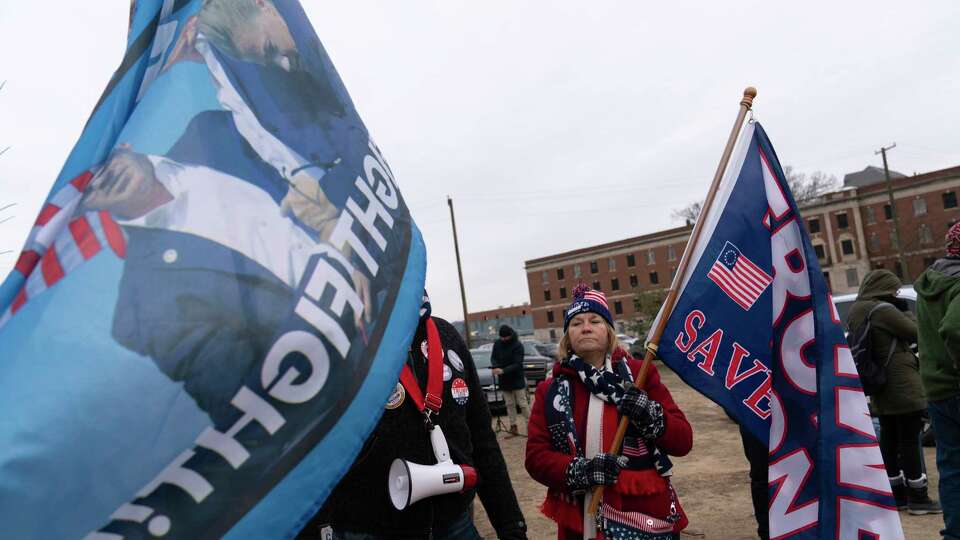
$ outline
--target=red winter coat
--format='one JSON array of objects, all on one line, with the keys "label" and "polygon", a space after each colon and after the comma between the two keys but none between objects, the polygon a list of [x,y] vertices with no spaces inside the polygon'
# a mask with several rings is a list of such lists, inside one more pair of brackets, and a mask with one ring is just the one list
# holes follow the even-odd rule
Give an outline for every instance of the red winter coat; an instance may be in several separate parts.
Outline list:
[{"label": "red winter coat", "polygon": [[[547,426],[544,408],[548,389],[554,378],[550,377],[539,384],[529,423],[525,465],[531,477],[548,487],[547,495],[540,511],[558,523],[558,539],[581,539],[583,535],[583,497],[574,498],[565,483],[565,472],[573,456],[557,451],[552,445]],[[666,480],[653,470],[633,471],[623,469],[615,485],[604,490],[604,502],[624,511],[638,511],[657,518],[667,518],[670,514],[670,496]],[[684,456],[692,449],[692,427],[661,381],[656,366],[650,365],[644,389],[650,398],[659,402],[664,410],[666,428],[664,434],[654,442],[667,455]],[[574,408],[573,412],[578,447],[583,448],[587,419],[588,390],[573,370],[568,368],[561,369],[559,363],[554,366],[553,377],[563,372],[570,375]],[[609,449],[619,421],[614,404],[606,403],[603,416],[603,450]],[[642,363],[617,351],[613,358],[614,364],[626,356],[631,373],[636,377]],[[674,533],[686,527],[688,520],[676,501],[681,518],[674,527]]]}]

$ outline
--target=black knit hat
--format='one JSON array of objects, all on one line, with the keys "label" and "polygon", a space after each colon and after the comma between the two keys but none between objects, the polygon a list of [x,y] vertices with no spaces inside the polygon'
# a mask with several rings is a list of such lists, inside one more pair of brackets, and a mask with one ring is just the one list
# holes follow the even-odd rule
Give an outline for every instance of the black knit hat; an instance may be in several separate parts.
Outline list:
[{"label": "black knit hat", "polygon": [[513,330],[509,326],[504,324],[500,326],[499,331],[499,336],[502,337],[509,337],[513,334]]}]

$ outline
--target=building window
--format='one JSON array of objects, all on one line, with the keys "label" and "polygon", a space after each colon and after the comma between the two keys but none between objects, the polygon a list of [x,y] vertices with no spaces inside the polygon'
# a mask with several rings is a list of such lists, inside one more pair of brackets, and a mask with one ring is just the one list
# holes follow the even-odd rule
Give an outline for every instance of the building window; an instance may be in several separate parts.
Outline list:
[{"label": "building window", "polygon": [[574,265],[573,269],[574,279],[578,279],[582,277],[582,272],[581,267],[579,264],[575,265]]},{"label": "building window", "polygon": [[544,283],[548,283],[549,281],[549,276],[547,271],[543,271],[542,274],[542,282]]},{"label": "building window", "polygon": [[892,249],[899,249],[899,244],[897,236],[895,231],[891,230],[889,233],[889,242]]},{"label": "building window", "polygon": [[927,214],[927,207],[926,200],[922,198],[915,198],[913,201],[913,206],[914,216],[919,216]]},{"label": "building window", "polygon": [[628,267],[634,267],[636,263],[634,254],[628,254],[626,257],[626,262]]},{"label": "building window", "polygon": [[667,259],[668,261],[672,261],[676,260],[676,256],[675,247],[671,245],[668,248],[667,255]]},{"label": "building window", "polygon": [[564,268],[560,268],[556,270],[557,281],[558,280],[563,280],[564,278]]},{"label": "building window", "polygon": [[653,284],[658,284],[659,280],[657,272],[650,272],[649,275],[650,283]]},{"label": "building window", "polygon": [[823,276],[828,292],[832,292],[832,285],[830,279],[830,275],[828,271],[824,271]]},{"label": "building window", "polygon": [[846,213],[838,214],[836,215],[837,223],[839,229],[847,229],[849,226],[848,218],[848,214]]},{"label": "building window", "polygon": [[598,265],[596,261],[591,261],[590,264],[590,274],[594,274],[598,273]]},{"label": "building window", "polygon": [[859,281],[858,272],[856,268],[849,268],[845,270],[847,285],[849,287],[859,287]]},{"label": "building window", "polygon": [[631,274],[629,278],[629,282],[631,287],[634,288],[638,287],[639,284],[637,275],[633,274]]},{"label": "building window", "polygon": [[551,299],[551,291],[549,290],[544,290],[544,300],[546,301],[550,301]]},{"label": "building window", "polygon": [[611,290],[613,291],[617,291],[620,289],[619,282],[618,278],[612,278],[611,281]]},{"label": "building window", "polygon": [[814,244],[813,246],[816,255],[819,260],[823,260],[826,259],[824,246],[821,244]]},{"label": "building window", "polygon": [[554,323],[554,313],[551,309],[546,312],[547,322],[550,323]]},{"label": "building window", "polygon": [[867,224],[872,224],[876,223],[876,215],[875,208],[869,206],[864,209],[865,211],[865,219]]},{"label": "building window", "polygon": [[942,194],[943,208],[946,209],[954,208],[958,206],[956,193],[951,191],[952,192],[946,192]]},{"label": "building window", "polygon": [[592,286],[592,288],[599,291],[602,290],[601,287],[601,285],[599,281],[593,281]]},{"label": "building window", "polygon": [[655,256],[655,250],[651,249],[647,251],[647,264],[650,265],[655,264],[656,261]]},{"label": "building window", "polygon": [[869,248],[871,252],[879,252],[881,248],[879,235],[876,233],[872,233],[870,237],[869,244]]},{"label": "building window", "polygon": [[854,255],[854,248],[853,241],[849,239],[841,240],[841,251],[843,255]]},{"label": "building window", "polygon": [[808,225],[809,233],[813,234],[820,232],[820,220],[817,218],[808,220]]},{"label": "building window", "polygon": [[884,219],[887,220],[891,220],[892,218],[892,209],[890,205],[885,203],[884,208]]},{"label": "building window", "polygon": [[897,261],[894,266],[895,266],[894,270],[896,275],[902,280],[904,275],[904,271],[903,266],[899,261]]},{"label": "building window", "polygon": [[933,238],[932,231],[927,224],[921,224],[918,230],[918,234],[920,243],[925,245],[933,243]]},{"label": "building window", "polygon": [[550,338],[551,340],[555,340],[556,338],[556,330],[554,329],[550,329],[549,332]]},{"label": "building window", "polygon": [[565,287],[560,287],[559,290],[559,298],[563,299],[567,297],[567,292]]},{"label": "building window", "polygon": [[615,301],[614,304],[614,308],[615,314],[619,315],[623,313],[623,310],[621,301]]},{"label": "building window", "polygon": [[612,272],[616,270],[616,263],[615,258],[611,257],[608,260],[608,271]]}]

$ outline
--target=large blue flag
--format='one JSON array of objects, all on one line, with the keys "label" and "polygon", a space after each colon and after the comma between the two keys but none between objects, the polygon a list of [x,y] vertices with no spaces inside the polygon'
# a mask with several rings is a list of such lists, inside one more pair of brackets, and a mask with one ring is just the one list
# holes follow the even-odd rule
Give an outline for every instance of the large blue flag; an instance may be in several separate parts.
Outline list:
[{"label": "large blue flag", "polygon": [[116,540],[138,538],[292,538],[342,476],[378,419],[397,378],[418,319],[425,274],[425,248],[383,155],[370,138],[331,62],[296,0],[139,0],[132,11],[127,51],[52,189],[12,273],[0,287],[0,513],[4,538]]},{"label": "large blue flag", "polygon": [[770,538],[863,539],[898,539],[904,537],[865,398],[844,334],[799,212],[773,148],[760,125],[751,121],[744,127],[712,207],[707,209],[699,243],[689,247],[690,265],[686,276],[678,276],[680,295],[660,341],[659,354],[686,382],[721,406],[759,440],[769,442]]}]

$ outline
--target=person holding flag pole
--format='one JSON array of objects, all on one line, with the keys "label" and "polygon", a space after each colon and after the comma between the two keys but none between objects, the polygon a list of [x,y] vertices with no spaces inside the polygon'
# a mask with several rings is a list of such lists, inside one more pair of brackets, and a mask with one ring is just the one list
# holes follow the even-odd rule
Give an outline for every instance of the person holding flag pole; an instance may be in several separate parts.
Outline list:
[{"label": "person holding flag pole", "polygon": [[[762,127],[752,117],[745,123],[757,91],[749,86],[744,92],[737,118],[664,305],[654,323],[636,384],[642,387],[654,356],[658,356],[688,384],[724,408],[746,432],[768,445],[769,536],[780,539],[903,539],[903,531],[859,377],[814,251],[774,150]],[[623,420],[608,452],[618,454],[628,424]],[[595,490],[590,511],[601,503],[603,486]]]}]

